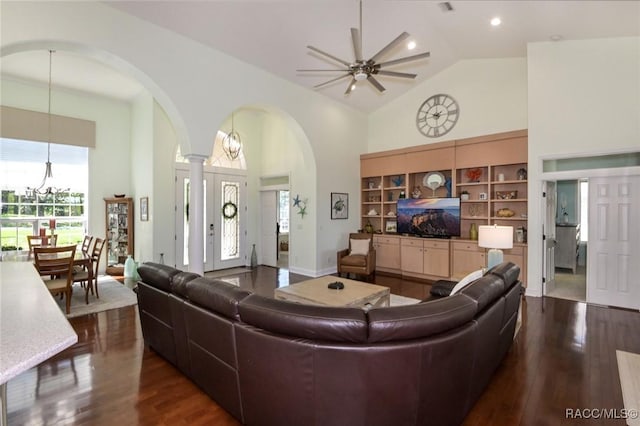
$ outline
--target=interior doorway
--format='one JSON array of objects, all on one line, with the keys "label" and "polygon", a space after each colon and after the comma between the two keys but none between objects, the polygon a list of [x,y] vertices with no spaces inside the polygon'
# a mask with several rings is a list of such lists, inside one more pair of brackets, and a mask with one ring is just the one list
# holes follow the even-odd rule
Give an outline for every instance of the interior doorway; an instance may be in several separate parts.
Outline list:
[{"label": "interior doorway", "polygon": [[259,263],[263,265],[287,269],[289,268],[290,228],[290,201],[289,178],[286,174],[282,176],[262,177],[260,192],[261,207],[260,232],[261,237]]},{"label": "interior doorway", "polygon": [[589,186],[587,178],[560,180],[554,182],[555,188],[555,195],[553,200],[548,200],[549,203],[556,203],[553,207],[554,214],[552,226],[554,227],[554,238],[549,243],[553,244],[553,284],[547,286],[546,296],[582,302],[587,302],[587,275],[586,260],[589,222],[588,224]]}]

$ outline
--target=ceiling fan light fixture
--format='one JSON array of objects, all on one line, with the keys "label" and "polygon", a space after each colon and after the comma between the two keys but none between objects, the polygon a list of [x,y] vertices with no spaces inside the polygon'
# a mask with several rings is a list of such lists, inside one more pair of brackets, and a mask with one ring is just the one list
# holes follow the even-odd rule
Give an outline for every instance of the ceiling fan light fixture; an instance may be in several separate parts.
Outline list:
[{"label": "ceiling fan light fixture", "polygon": [[366,80],[368,75],[367,74],[366,72],[362,70],[359,70],[355,72],[354,75],[355,80],[360,81]]}]

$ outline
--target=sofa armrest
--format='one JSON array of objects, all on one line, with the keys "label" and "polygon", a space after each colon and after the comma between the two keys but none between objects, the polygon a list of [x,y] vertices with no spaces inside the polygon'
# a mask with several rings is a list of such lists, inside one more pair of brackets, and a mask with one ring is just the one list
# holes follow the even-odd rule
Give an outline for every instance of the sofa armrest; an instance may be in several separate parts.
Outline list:
[{"label": "sofa armrest", "polygon": [[341,258],[346,256],[349,255],[350,251],[350,249],[344,249],[337,252],[337,263],[339,266]]},{"label": "sofa armrest", "polygon": [[371,248],[368,253],[367,256],[367,265],[369,270],[371,271],[375,271],[376,267],[376,252],[375,248]]}]

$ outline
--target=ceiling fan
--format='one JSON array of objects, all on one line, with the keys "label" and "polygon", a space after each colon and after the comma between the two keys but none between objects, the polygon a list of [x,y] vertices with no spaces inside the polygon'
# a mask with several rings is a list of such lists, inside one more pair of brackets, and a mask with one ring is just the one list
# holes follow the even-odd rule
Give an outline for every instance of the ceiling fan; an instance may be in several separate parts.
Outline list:
[{"label": "ceiling fan", "polygon": [[355,87],[356,82],[366,80],[370,82],[379,92],[384,92],[386,89],[373,75],[379,75],[413,79],[418,74],[390,71],[381,68],[430,57],[430,52],[426,52],[380,63],[378,61],[403,41],[410,36],[406,31],[402,33],[368,60],[363,60],[362,47],[362,0],[360,0],[360,20],[359,25],[360,29],[355,28],[351,28],[351,33],[355,58],[355,62],[349,62],[334,56],[315,47],[310,45],[306,46],[312,51],[338,62],[346,67],[342,69],[298,69],[297,72],[344,72],[346,73],[338,77],[314,86],[314,88],[319,88],[347,77],[351,77],[351,80],[344,94],[348,95]]}]

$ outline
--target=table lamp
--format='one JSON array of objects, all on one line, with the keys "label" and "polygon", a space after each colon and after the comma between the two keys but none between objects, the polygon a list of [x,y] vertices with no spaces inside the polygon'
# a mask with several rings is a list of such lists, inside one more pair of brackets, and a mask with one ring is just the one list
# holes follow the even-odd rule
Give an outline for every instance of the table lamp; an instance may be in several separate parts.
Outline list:
[{"label": "table lamp", "polygon": [[479,247],[489,248],[487,260],[487,267],[490,269],[503,261],[503,253],[501,249],[509,249],[513,248],[513,226],[483,225],[479,226],[478,243]]}]

